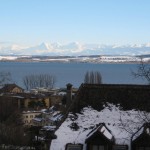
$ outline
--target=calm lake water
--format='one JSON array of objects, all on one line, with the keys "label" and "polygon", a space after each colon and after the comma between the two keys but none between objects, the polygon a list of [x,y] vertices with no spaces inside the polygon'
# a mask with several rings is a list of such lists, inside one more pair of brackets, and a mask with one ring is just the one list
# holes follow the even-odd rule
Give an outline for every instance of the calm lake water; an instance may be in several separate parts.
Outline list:
[{"label": "calm lake water", "polygon": [[136,72],[137,68],[137,64],[102,64],[82,63],[62,63],[38,62],[34,63],[10,62],[0,62],[0,71],[6,71],[11,73],[14,82],[19,85],[23,87],[24,87],[23,84],[22,80],[24,76],[31,74],[36,74],[47,73],[56,76],[56,83],[55,87],[65,87],[67,83],[71,83],[75,87],[79,87],[82,82],[83,84],[84,78],[84,76],[87,71],[97,71],[101,72],[103,83],[120,84],[146,84],[146,81],[145,81],[141,79],[135,79],[132,75],[131,70]]}]

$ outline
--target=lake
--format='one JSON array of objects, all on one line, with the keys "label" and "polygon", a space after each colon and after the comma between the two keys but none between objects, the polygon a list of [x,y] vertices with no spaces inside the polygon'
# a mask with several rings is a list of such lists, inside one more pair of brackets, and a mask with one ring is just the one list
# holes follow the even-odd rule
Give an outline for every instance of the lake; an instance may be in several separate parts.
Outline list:
[{"label": "lake", "polygon": [[47,73],[56,76],[56,83],[55,87],[65,87],[67,83],[71,83],[75,87],[79,87],[82,82],[83,84],[84,79],[84,76],[87,71],[99,71],[101,74],[103,83],[112,84],[146,84],[146,81],[145,81],[141,79],[135,79],[132,74],[131,71],[136,71],[137,69],[137,64],[103,64],[83,63],[72,63],[42,62],[0,62],[0,71],[6,71],[11,73],[14,82],[20,86],[24,88],[22,80],[24,76],[32,74],[43,74]]}]

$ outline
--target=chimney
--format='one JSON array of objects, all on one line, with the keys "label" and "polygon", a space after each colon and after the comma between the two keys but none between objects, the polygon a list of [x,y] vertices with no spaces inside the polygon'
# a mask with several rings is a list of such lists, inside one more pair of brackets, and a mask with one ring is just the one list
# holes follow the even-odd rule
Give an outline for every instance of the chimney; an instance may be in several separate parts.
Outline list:
[{"label": "chimney", "polygon": [[72,84],[69,83],[66,85],[67,89],[67,99],[66,103],[67,107],[69,107],[72,101]]}]

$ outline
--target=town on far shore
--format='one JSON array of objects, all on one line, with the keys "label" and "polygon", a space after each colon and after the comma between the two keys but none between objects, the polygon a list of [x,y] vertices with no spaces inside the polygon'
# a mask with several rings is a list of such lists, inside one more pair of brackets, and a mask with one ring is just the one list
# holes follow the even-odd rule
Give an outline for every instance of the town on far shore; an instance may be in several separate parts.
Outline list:
[{"label": "town on far shore", "polygon": [[127,55],[90,55],[72,56],[51,56],[31,55],[1,55],[0,58],[0,62],[54,62],[69,63],[73,62],[88,63],[134,63],[136,64],[141,62],[141,58],[144,62],[149,63],[150,61],[150,55],[147,54],[143,55],[129,55],[125,54]]}]

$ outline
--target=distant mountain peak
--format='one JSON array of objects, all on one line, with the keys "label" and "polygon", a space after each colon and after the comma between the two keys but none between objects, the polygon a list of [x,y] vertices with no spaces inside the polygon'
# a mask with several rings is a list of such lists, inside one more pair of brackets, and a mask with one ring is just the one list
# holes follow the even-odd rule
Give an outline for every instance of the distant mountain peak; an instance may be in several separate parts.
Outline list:
[{"label": "distant mountain peak", "polygon": [[73,42],[66,44],[55,43],[51,43],[41,42],[43,43],[33,46],[24,47],[17,44],[13,44],[9,46],[6,46],[0,45],[0,55],[14,54],[19,55],[61,55],[77,56],[78,55],[124,55],[128,54],[129,55],[133,55],[150,54],[150,43],[144,44],[123,45],[109,45],[91,44],[82,44],[78,42]]},{"label": "distant mountain peak", "polygon": [[46,43],[44,42],[42,43],[37,46],[34,46],[42,50],[49,50],[49,45]]}]

